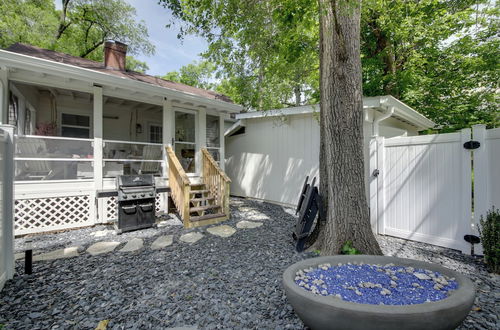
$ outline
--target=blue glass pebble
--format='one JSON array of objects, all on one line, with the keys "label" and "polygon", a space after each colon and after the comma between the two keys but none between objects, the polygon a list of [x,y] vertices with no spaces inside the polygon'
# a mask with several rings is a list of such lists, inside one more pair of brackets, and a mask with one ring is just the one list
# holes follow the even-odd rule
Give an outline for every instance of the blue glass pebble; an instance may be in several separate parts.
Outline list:
[{"label": "blue glass pebble", "polygon": [[[334,266],[326,266],[315,268],[304,274],[308,277],[309,288],[301,287],[305,290],[312,291],[311,284],[317,279],[325,282],[317,286],[317,294],[328,296],[340,295],[343,300],[362,304],[409,305],[438,301],[448,297],[448,292],[458,288],[458,284],[455,280],[447,279],[448,284],[439,289],[434,288],[436,283],[431,279],[419,279],[413,274],[418,273],[429,275],[433,273],[437,278],[444,276],[437,272],[430,272],[424,269],[415,269],[409,273],[405,267],[389,265],[384,266],[372,265],[343,264]],[[368,282],[381,285],[383,287],[361,287],[360,283]],[[397,283],[396,287],[391,286],[392,276],[398,277],[393,281]],[[391,294],[380,294],[384,289],[389,290]],[[296,284],[304,281],[296,278]]]}]

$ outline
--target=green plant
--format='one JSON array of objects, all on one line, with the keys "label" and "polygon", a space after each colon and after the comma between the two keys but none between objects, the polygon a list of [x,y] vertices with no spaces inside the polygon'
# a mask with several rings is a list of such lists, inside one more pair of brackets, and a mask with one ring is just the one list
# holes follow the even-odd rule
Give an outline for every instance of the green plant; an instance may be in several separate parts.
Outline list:
[{"label": "green plant", "polygon": [[352,246],[352,241],[348,241],[342,246],[341,253],[341,254],[348,255],[356,255],[361,254],[361,252]]},{"label": "green plant", "polygon": [[478,228],[483,248],[486,263],[490,271],[497,273],[500,273],[500,212],[498,209],[492,208],[492,210],[487,212],[485,220],[481,215],[479,228]]}]

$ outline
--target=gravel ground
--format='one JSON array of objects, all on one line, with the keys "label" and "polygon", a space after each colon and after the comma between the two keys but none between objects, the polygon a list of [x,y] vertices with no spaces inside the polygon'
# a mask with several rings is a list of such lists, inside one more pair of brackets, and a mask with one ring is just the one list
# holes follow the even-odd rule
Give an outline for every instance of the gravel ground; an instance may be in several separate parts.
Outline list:
[{"label": "gravel ground", "polygon": [[[42,329],[53,328],[94,329],[100,320],[111,320],[107,329],[142,329],[195,326],[201,329],[231,328],[236,329],[303,329],[303,325],[287,302],[281,286],[281,276],[286,266],[315,254],[294,252],[290,234],[295,222],[292,210],[270,204],[240,199],[231,199],[232,218],[224,223],[235,228],[238,221],[245,220],[264,222],[263,226],[251,229],[238,229],[232,237],[222,238],[206,233],[206,228],[185,230],[173,219],[165,227],[127,233],[117,236],[110,232],[106,237],[95,237],[90,234],[109,229],[102,226],[34,237],[33,250],[41,252],[69,246],[82,246],[82,250],[99,241],[120,241],[120,249],[126,241],[138,237],[144,240],[145,249],[130,253],[112,253],[96,256],[82,253],[79,257],[34,263],[34,275],[24,275],[22,261],[16,261],[16,277],[7,283],[0,295],[0,329],[2,324],[8,329]],[[385,254],[439,263],[468,275],[477,283],[478,293],[475,306],[461,328],[491,329],[498,328],[499,300],[499,277],[486,272],[481,259],[463,255],[456,251],[387,237],[378,237]],[[155,238],[168,234],[174,235],[174,244],[163,249],[153,251],[148,247]],[[193,244],[181,243],[178,236],[190,231],[202,232],[205,237]],[[24,239],[17,239],[15,248],[18,252],[24,250]]]}]

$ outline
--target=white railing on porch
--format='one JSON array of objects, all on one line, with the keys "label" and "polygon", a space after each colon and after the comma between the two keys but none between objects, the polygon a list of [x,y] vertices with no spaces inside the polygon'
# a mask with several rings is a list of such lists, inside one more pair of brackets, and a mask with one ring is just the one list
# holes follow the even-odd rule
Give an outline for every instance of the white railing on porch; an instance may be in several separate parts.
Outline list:
[{"label": "white railing on porch", "polygon": [[[104,189],[114,189],[114,177],[119,175],[144,173],[162,175],[162,144],[109,140],[104,140],[102,153],[94,152],[94,139],[41,136],[18,136],[15,157],[16,194],[15,199],[15,234],[20,235],[80,227],[116,220],[116,200],[112,197],[98,202],[106,207],[96,207],[96,182],[104,182]],[[156,206],[157,216],[166,210],[166,195],[161,193],[157,199]],[[103,164],[103,178],[98,177],[94,170],[95,164]],[[102,159],[98,159],[93,156],[102,154]]]},{"label": "white railing on porch", "polygon": [[39,136],[28,135],[30,136],[16,136],[15,167],[15,181],[62,180],[93,179],[93,172],[92,168],[93,158],[93,148],[92,139]]}]

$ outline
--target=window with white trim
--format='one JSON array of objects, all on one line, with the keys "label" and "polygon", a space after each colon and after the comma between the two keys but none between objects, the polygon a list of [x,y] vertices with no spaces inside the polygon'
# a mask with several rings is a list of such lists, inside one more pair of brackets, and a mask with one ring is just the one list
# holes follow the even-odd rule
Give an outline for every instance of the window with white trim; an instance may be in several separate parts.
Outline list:
[{"label": "window with white trim", "polygon": [[152,124],[150,125],[149,126],[149,142],[152,143],[163,143],[162,128],[162,126]]},{"label": "window with white trim", "polygon": [[90,138],[90,116],[86,115],[82,115],[66,113],[61,113],[61,136],[65,137],[84,138]]},{"label": "window with white trim", "polygon": [[218,162],[220,161],[220,117],[211,115],[206,115],[206,139],[207,149],[214,159]]}]

